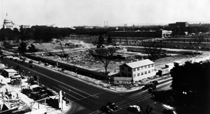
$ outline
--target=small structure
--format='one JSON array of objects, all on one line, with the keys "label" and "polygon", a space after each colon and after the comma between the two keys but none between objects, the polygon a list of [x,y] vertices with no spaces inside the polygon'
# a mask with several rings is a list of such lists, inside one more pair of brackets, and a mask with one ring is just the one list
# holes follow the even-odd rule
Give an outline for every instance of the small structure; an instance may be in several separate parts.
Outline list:
[{"label": "small structure", "polygon": [[155,69],[154,62],[148,59],[144,59],[146,60],[134,61],[136,62],[125,63],[120,66],[120,73],[121,77],[131,77],[134,83],[135,82],[136,82],[149,77],[154,76],[155,76]]},{"label": "small structure", "polygon": [[13,69],[4,69],[1,74],[3,76],[7,78],[9,78],[16,75],[17,74],[19,73],[15,70]]}]

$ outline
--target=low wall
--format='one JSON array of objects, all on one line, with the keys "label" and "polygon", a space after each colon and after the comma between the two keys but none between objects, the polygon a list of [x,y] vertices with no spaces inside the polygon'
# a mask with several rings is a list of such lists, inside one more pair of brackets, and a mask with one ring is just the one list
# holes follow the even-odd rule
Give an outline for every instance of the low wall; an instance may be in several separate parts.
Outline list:
[{"label": "low wall", "polygon": [[51,64],[49,65],[54,65],[58,64],[59,67],[60,65],[60,67],[70,71],[76,72],[76,73],[90,77],[98,79],[103,79],[101,80],[105,79],[103,80],[108,80],[108,76],[104,74],[97,72],[93,71],[83,68],[82,68],[78,66],[73,65],[66,63],[52,60],[45,58],[35,56],[29,54],[25,55],[25,56],[34,60],[40,61],[46,63]]}]

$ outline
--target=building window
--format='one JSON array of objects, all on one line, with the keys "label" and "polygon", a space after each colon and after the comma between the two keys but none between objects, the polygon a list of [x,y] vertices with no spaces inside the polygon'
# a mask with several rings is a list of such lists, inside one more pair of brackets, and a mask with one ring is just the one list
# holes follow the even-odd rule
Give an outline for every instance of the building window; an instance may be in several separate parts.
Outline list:
[{"label": "building window", "polygon": [[143,66],[141,66],[141,69],[143,69]]},{"label": "building window", "polygon": [[147,68],[147,65],[145,65],[145,68]]},{"label": "building window", "polygon": [[147,71],[145,71],[145,74],[147,74]]},{"label": "building window", "polygon": [[153,67],[153,63],[151,66]]},{"label": "building window", "polygon": [[143,72],[140,74],[143,75]]},{"label": "building window", "polygon": [[136,74],[133,74],[133,77],[136,77]]},{"label": "building window", "polygon": [[138,77],[140,74],[141,73],[138,73]]},{"label": "building window", "polygon": [[147,72],[150,73],[150,70]]},{"label": "building window", "polygon": [[136,68],[133,68],[133,71],[136,71]]},{"label": "building window", "polygon": [[148,68],[150,68],[150,65],[148,65]]},{"label": "building window", "polygon": [[139,67],[137,69],[139,72]]}]

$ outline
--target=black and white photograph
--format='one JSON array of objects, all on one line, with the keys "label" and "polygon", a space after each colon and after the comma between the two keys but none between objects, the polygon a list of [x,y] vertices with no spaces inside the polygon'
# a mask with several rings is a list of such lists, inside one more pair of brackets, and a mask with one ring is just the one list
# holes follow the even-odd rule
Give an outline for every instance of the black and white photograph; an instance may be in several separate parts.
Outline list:
[{"label": "black and white photograph", "polygon": [[0,0],[0,114],[210,114],[210,13],[209,9],[210,5],[210,0]]}]

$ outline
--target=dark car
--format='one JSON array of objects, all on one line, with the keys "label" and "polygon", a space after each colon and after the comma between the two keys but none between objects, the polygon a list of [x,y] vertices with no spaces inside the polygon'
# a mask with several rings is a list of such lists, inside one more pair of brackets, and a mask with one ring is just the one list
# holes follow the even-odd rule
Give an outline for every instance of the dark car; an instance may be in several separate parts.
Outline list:
[{"label": "dark car", "polygon": [[118,109],[118,107],[115,103],[111,102],[108,102],[107,105],[108,106],[112,109],[114,110]]},{"label": "dark car", "polygon": [[49,66],[49,64],[48,63],[44,63],[45,66]]},{"label": "dark car", "polygon": [[152,81],[151,83],[155,85],[158,85],[158,81]]},{"label": "dark car", "polygon": [[100,109],[102,112],[109,113],[113,112],[113,108],[112,110],[109,106],[105,105],[106,106],[102,106]]},{"label": "dark car", "polygon": [[33,61],[31,60],[28,62],[31,64],[33,64]]},{"label": "dark car", "polygon": [[151,88],[147,90],[149,91],[148,92],[152,93],[152,92],[156,91],[152,88]]},{"label": "dark car", "polygon": [[143,89],[142,87],[143,90],[148,89],[151,87],[151,84],[147,84],[145,85],[144,85]]},{"label": "dark car", "polygon": [[34,65],[30,65],[30,68],[34,68]]}]

